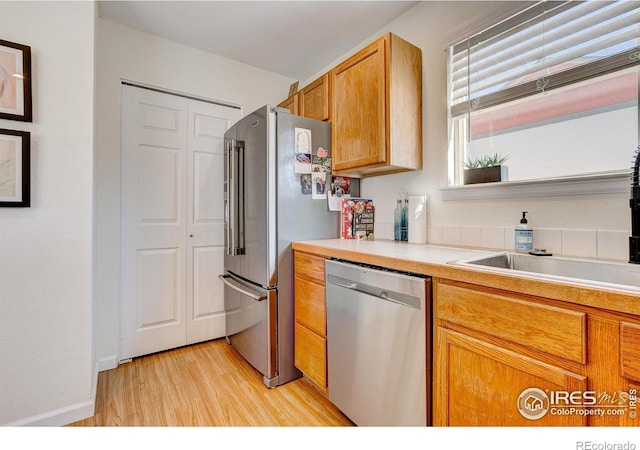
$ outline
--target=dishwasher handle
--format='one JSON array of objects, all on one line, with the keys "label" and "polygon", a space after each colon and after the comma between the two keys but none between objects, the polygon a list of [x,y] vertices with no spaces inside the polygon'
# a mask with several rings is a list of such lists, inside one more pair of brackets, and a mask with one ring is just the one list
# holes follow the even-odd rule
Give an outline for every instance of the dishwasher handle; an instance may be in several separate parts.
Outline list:
[{"label": "dishwasher handle", "polygon": [[420,310],[421,308],[421,302],[420,298],[410,295],[386,289],[382,289],[366,284],[347,279],[330,274],[327,274],[327,282],[343,288],[355,291],[405,306]]}]

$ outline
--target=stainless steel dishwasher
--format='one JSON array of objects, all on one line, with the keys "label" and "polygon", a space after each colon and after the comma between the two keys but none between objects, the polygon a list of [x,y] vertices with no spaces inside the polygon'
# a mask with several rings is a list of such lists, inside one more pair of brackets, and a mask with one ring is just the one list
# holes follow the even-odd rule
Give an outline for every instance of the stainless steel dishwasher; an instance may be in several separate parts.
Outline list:
[{"label": "stainless steel dishwasher", "polygon": [[424,426],[430,423],[428,404],[430,362],[429,341],[430,307],[429,302],[430,278],[418,275],[402,273],[377,267],[360,265],[343,261],[326,260],[327,340],[329,399],[356,424],[362,426]]}]

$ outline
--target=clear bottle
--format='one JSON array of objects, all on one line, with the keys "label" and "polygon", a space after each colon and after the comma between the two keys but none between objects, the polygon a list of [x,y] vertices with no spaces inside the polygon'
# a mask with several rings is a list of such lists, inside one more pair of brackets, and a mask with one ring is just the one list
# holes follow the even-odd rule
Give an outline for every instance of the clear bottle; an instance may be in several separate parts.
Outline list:
[{"label": "clear bottle", "polygon": [[404,197],[403,201],[401,213],[401,241],[408,241],[408,199]]},{"label": "clear bottle", "polygon": [[399,198],[397,201],[397,205],[394,211],[394,240],[399,241],[401,240],[401,234],[402,212],[402,202]]}]

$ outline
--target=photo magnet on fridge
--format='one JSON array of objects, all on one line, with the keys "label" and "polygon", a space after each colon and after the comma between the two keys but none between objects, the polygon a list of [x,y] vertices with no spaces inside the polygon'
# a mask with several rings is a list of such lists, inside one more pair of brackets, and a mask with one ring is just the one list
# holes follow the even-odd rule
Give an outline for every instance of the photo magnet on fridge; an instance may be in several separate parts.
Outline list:
[{"label": "photo magnet on fridge", "polygon": [[310,173],[308,174],[303,174],[300,176],[301,192],[304,195],[308,195],[312,194],[312,177]]}]

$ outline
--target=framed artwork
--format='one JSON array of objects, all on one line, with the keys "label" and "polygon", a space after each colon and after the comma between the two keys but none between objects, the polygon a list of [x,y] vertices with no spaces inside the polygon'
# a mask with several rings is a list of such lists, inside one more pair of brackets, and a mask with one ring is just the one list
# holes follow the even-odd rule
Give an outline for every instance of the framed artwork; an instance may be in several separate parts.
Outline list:
[{"label": "framed artwork", "polygon": [[31,52],[30,47],[2,40],[0,40],[0,119],[7,119],[28,122],[32,122],[31,66]]},{"label": "framed artwork", "polygon": [[290,97],[295,94],[298,90],[299,81],[296,81],[296,82],[290,85],[289,94],[288,96]]},{"label": "framed artwork", "polygon": [[0,129],[0,207],[30,207],[30,132]]}]

